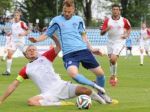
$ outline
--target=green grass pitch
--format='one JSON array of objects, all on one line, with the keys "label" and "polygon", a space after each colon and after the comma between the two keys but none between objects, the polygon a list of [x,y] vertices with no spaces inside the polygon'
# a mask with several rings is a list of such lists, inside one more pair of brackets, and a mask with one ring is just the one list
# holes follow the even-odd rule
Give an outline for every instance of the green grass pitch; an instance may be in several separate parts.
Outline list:
[{"label": "green grass pitch", "polygon": [[[120,57],[118,61],[118,76],[119,82],[117,87],[111,87],[108,82],[109,76],[109,65],[108,60],[105,56],[101,58],[97,57],[97,59],[104,69],[106,76],[106,89],[109,95],[114,98],[119,100],[119,104],[115,105],[102,105],[98,103],[93,101],[92,103],[92,107],[88,110],[80,110],[75,106],[62,106],[54,107],[56,106],[50,107],[32,107],[28,106],[26,102],[28,98],[38,94],[38,90],[34,84],[29,80],[24,81],[8,99],[1,105],[0,106],[0,112],[86,112],[138,112],[149,112],[150,110],[150,59],[149,57],[145,57],[144,64],[144,66],[139,66],[139,57],[132,57],[129,59],[125,59],[124,57]],[[27,63],[27,60],[23,58],[18,58],[13,60],[12,72],[12,76],[4,76],[0,75],[0,97],[4,91],[9,84],[16,78],[18,72],[21,68],[23,66]],[[56,72],[60,74],[62,78],[66,80],[70,80],[74,82],[66,73],[65,69],[64,69],[62,60],[59,58],[57,58],[54,63],[54,67]],[[81,67],[80,72],[90,79],[94,81],[95,77],[91,72],[86,70]],[[0,62],[0,72],[2,73],[5,69],[5,62]],[[75,102],[75,98],[70,100],[69,101]]]}]

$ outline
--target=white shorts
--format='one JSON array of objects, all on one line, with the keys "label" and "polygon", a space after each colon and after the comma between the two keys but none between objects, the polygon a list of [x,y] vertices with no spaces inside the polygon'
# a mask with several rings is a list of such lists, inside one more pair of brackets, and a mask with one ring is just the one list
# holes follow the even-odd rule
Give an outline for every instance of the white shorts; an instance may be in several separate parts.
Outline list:
[{"label": "white shorts", "polygon": [[51,102],[60,102],[58,101],[63,100],[75,97],[77,95],[75,93],[77,86],[78,85],[72,84],[69,82],[67,83],[61,86],[64,86],[62,87],[60,92],[58,94],[54,94],[49,92],[43,93],[37,96],[40,96],[44,99],[42,100],[46,100],[45,101],[50,103]]},{"label": "white shorts", "polygon": [[140,47],[139,45],[140,49],[142,49],[148,51],[149,51],[150,41],[150,40],[140,40]]},{"label": "white shorts", "polygon": [[6,47],[4,48],[15,51],[18,49],[23,52],[24,51],[24,47],[25,47],[24,43],[20,42],[12,42],[10,43],[4,46]]},{"label": "white shorts", "polygon": [[120,55],[121,52],[125,46],[125,41],[124,40],[122,41],[118,41],[114,42],[116,41],[112,42],[108,42],[107,46],[108,54]]}]

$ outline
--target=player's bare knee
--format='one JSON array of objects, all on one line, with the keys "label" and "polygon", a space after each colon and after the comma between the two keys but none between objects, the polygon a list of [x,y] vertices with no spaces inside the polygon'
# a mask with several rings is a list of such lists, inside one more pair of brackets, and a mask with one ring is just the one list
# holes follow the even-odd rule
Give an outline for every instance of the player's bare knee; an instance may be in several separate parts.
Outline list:
[{"label": "player's bare knee", "polygon": [[78,87],[77,92],[76,90],[76,95],[87,94],[85,95],[90,95],[92,93],[91,89],[84,87]]},{"label": "player's bare knee", "polygon": [[30,106],[34,106],[34,101],[32,99],[28,99],[27,104]]}]

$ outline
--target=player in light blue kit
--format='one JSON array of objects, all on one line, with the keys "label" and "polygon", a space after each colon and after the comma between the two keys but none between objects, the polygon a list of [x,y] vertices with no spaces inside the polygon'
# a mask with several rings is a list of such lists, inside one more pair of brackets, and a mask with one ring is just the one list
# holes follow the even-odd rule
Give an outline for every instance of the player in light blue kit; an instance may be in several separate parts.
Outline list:
[{"label": "player in light blue kit", "polygon": [[[62,15],[54,17],[50,23],[50,25],[45,33],[38,38],[29,38],[30,41],[34,42],[38,42],[44,40],[49,36],[50,38],[56,32],[59,38],[60,44],[61,42],[61,46],[63,53],[63,57],[64,65],[67,70],[68,74],[76,81],[81,84],[83,84],[88,85],[97,89],[98,90],[98,94],[107,102],[105,103],[112,103],[112,101],[105,93],[104,84],[105,86],[105,78],[103,69],[101,67],[96,60],[92,54],[92,53],[101,55],[101,51],[100,53],[99,49],[93,49],[89,43],[87,37],[86,33],[85,28],[84,22],[82,18],[78,16],[74,15],[75,8],[74,1],[70,0],[65,0],[64,4],[63,5],[63,11]],[[95,83],[90,80],[89,80],[81,74],[80,74],[78,70],[79,66],[80,62],[84,68],[88,69],[93,72],[96,76],[96,83]]]},{"label": "player in light blue kit", "polygon": [[132,55],[132,41],[130,37],[126,39],[126,58],[127,58]]}]

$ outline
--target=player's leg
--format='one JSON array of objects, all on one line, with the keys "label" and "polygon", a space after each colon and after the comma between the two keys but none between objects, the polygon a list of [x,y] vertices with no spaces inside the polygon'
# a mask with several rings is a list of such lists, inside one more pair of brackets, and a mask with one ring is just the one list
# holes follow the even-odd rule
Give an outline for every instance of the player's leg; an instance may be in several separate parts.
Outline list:
[{"label": "player's leg", "polygon": [[97,85],[97,84],[83,76],[82,74],[79,74],[78,70],[79,64],[80,60],[79,62],[80,58],[81,58],[85,57],[81,55],[80,54],[78,51],[79,54],[76,54],[79,56],[76,57],[71,55],[71,56],[72,57],[68,56],[63,57],[65,68],[66,68],[69,75],[70,76],[76,81],[81,84],[83,84],[88,85],[97,89],[103,92],[105,92],[105,90]]},{"label": "player's leg", "polygon": [[70,105],[74,103],[68,103],[62,102],[55,98],[56,97],[52,97],[49,95],[45,94],[42,94],[29,98],[27,102],[29,106],[55,106],[66,105]]},{"label": "player's leg", "polygon": [[36,96],[32,96],[34,97],[29,98],[27,102],[29,106],[41,106],[40,100],[43,100],[43,97],[38,95]]},{"label": "player's leg", "polygon": [[90,89],[85,87],[79,86],[78,85],[75,91],[75,94],[78,96],[84,94],[85,94],[91,97],[91,99],[96,101],[102,104],[106,104],[105,100],[93,91]]},{"label": "player's leg", "polygon": [[142,48],[140,48],[140,65],[142,66],[144,62],[144,49]]},{"label": "player's leg", "polygon": [[10,49],[8,49],[8,53],[6,61],[6,69],[5,73],[1,74],[4,75],[10,75],[11,73],[11,68],[13,57],[12,57],[14,53],[14,50]]}]

